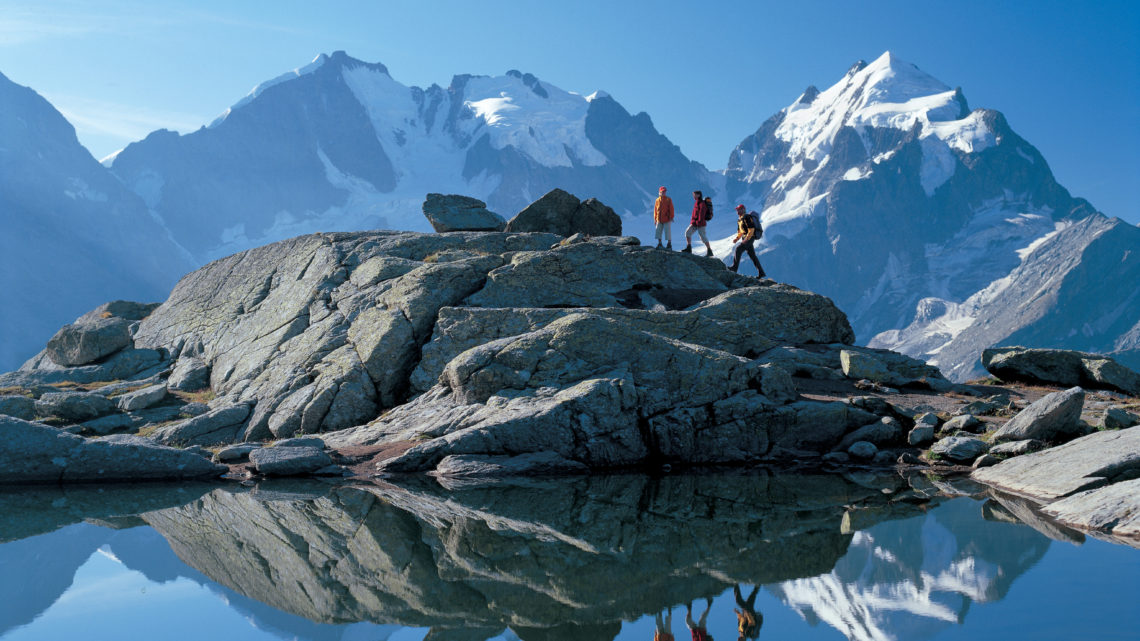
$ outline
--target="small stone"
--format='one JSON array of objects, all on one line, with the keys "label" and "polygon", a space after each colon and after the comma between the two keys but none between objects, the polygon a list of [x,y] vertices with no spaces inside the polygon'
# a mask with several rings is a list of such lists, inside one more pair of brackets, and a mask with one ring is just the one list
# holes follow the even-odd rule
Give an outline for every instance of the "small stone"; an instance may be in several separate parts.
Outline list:
[{"label": "small stone", "polygon": [[941,439],[931,447],[931,453],[945,459],[958,463],[969,463],[988,450],[989,444],[977,438],[954,436]]},{"label": "small stone", "polygon": [[125,412],[137,411],[151,407],[163,401],[167,396],[167,389],[165,384],[156,384],[136,391],[127,393],[120,396],[115,399],[117,405],[119,409]]},{"label": "small stone", "polygon": [[282,476],[292,476],[309,474],[332,464],[331,457],[321,449],[316,447],[264,447],[250,452],[250,461],[258,472],[265,475]]},{"label": "small stone", "polygon": [[975,469],[992,466],[1002,461],[1003,459],[990,453],[986,453],[976,459],[972,466]]},{"label": "small stone", "polygon": [[213,457],[213,460],[225,463],[232,463],[248,459],[250,453],[262,447],[256,444],[239,444],[221,448]]},{"label": "small stone", "polygon": [[858,441],[847,447],[847,452],[852,458],[862,460],[869,460],[875,457],[878,452],[878,448],[872,443],[865,441]]},{"label": "small stone", "polygon": [[944,423],[939,433],[948,434],[953,434],[960,431],[972,433],[981,433],[984,429],[983,422],[972,414],[957,415]]},{"label": "small stone", "polygon": [[916,446],[923,446],[933,441],[934,437],[934,427],[928,424],[919,424],[909,432],[907,440],[909,445]]},{"label": "small stone", "polygon": [[1018,456],[1043,449],[1045,445],[1042,441],[1030,439],[1025,440],[1013,441],[996,444],[989,451],[989,453],[1003,458],[1007,457]]},{"label": "small stone", "polygon": [[1113,430],[1122,429],[1134,426],[1140,423],[1140,416],[1135,415],[1120,408],[1109,408],[1104,413],[1101,424],[1104,429]]}]

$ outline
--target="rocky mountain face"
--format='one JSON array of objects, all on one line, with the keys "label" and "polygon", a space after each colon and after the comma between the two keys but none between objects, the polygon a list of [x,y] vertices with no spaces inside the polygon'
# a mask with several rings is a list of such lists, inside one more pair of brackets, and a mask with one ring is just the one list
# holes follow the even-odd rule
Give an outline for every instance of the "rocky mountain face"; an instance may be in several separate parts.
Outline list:
[{"label": "rocky mountain face", "polygon": [[4,334],[0,344],[0,369],[12,369],[44,344],[56,328],[104,301],[124,297],[145,300],[163,300],[176,279],[194,266],[191,260],[171,239],[165,228],[151,216],[143,202],[105,169],[79,144],[72,126],[41,95],[0,76],[0,185],[0,285],[6,294],[0,305],[0,324]]},{"label": "rocky mountain face", "polygon": [[201,261],[304,233],[385,228],[428,231],[418,211],[425,194],[433,192],[465,194],[485,201],[491,210],[508,217],[554,187],[599,198],[624,214],[648,211],[662,181],[706,189],[711,175],[655,130],[647,114],[630,115],[612,97],[599,93],[584,98],[514,70],[500,77],[457,75],[448,87],[410,88],[394,80],[383,65],[365,63],[338,52],[258,87],[208,127],[184,136],[161,130],[126,148],[113,159],[112,170],[156,211],[185,246]]},{"label": "rocky mountain face", "polygon": [[969,108],[962,90],[949,87],[889,53],[870,63],[855,64],[840,81],[823,92],[812,87],[733,150],[726,173],[729,198],[755,204],[765,226],[762,261],[771,276],[830,296],[848,313],[859,339],[933,362],[958,381],[980,374],[979,351],[996,343],[1113,351],[1129,349],[1140,317],[1140,302],[1123,283],[1136,281],[1137,228],[1097,214],[1087,202],[1072,196],[1056,182],[1040,152],[1014,132],[999,111]]}]

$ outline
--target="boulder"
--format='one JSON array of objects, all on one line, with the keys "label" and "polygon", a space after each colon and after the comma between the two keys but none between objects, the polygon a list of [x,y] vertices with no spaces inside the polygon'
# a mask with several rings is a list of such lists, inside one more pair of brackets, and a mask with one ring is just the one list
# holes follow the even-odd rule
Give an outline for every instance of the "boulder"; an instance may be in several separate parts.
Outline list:
[{"label": "boulder", "polygon": [[146,439],[125,435],[90,440],[42,425],[8,417],[0,418],[0,483],[50,483],[84,481],[126,481],[172,479],[201,479],[218,477],[228,469],[214,464],[204,457],[174,448],[160,446]]},{"label": "boulder", "polygon": [[83,422],[82,425],[85,431],[101,436],[106,435],[119,430],[124,430],[134,427],[136,422],[132,417],[126,414],[118,413]]},{"label": "boulder", "polygon": [[213,457],[213,460],[224,463],[234,463],[246,460],[253,451],[261,448],[261,444],[255,444],[248,443],[244,444],[232,445],[221,448]]},{"label": "boulder", "polygon": [[125,412],[137,411],[151,407],[161,402],[167,398],[167,388],[165,384],[156,384],[131,392],[126,393],[115,398],[115,402],[119,409]]},{"label": "boulder", "polygon": [[177,360],[167,382],[167,387],[172,390],[192,392],[207,388],[209,384],[209,368],[201,359],[196,357],[185,356]]},{"label": "boulder", "polygon": [[240,429],[250,415],[250,405],[240,404],[216,409],[201,415],[172,424],[159,427],[149,437],[158,443],[170,445],[214,445],[233,442]]},{"label": "boulder", "polygon": [[27,420],[33,419],[35,415],[35,400],[29,397],[21,395],[4,395],[0,397],[0,415],[4,415]]},{"label": "boulder", "polygon": [[161,305],[157,303],[143,303],[121,300],[117,300],[102,304],[77,319],[76,323],[81,324],[107,318],[118,318],[130,321],[139,321],[146,317]]},{"label": "boulder", "polygon": [[848,346],[844,346],[839,352],[839,368],[847,378],[855,380],[866,380],[880,385],[925,387],[937,391],[946,391],[954,387],[937,368],[917,359],[887,350]]},{"label": "boulder", "polygon": [[1113,390],[1140,397],[1140,374],[1122,365],[1106,355],[1058,349],[1035,349],[1020,347],[1006,347],[985,349],[982,355],[982,364],[992,374],[1004,380],[1017,380],[1030,382]]},{"label": "boulder", "polygon": [[567,237],[580,233],[592,236],[621,236],[621,219],[611,208],[592,198],[583,202],[571,194],[556,188],[543,196],[521,211],[506,224],[504,231],[511,232],[545,232]]},{"label": "boulder", "polygon": [[254,450],[249,453],[249,459],[258,473],[270,476],[293,476],[310,474],[328,466],[332,464],[332,459],[321,447],[307,446],[295,447],[265,447]]},{"label": "boulder", "polygon": [[95,393],[77,392],[50,392],[42,395],[35,403],[36,415],[56,417],[73,422],[81,422],[97,418],[117,411],[116,403],[101,395]]},{"label": "boulder", "polygon": [[1061,441],[1083,434],[1083,429],[1080,420],[1084,399],[1084,390],[1078,386],[1067,390],[1049,394],[1037,400],[1016,415],[996,432],[993,439],[994,443],[1031,439],[1053,442]]},{"label": "boulder", "polygon": [[1109,408],[1105,412],[1102,418],[1101,425],[1104,429],[1113,430],[1131,427],[1140,424],[1140,417],[1132,413],[1120,408]]},{"label": "boulder", "polygon": [[937,441],[931,448],[931,453],[947,460],[957,463],[969,464],[988,450],[989,444],[980,439],[970,437],[952,436]]},{"label": "boulder", "polygon": [[975,469],[996,465],[998,463],[1003,459],[991,453],[987,452],[976,459],[972,466]]},{"label": "boulder", "polygon": [[918,447],[926,445],[932,442],[934,438],[934,427],[928,424],[915,424],[917,425],[908,432],[907,442],[909,445]]},{"label": "boulder", "polygon": [[63,382],[70,382],[84,384],[98,382],[132,379],[145,379],[164,370],[168,363],[157,350],[125,348],[112,355],[101,363],[75,367],[64,367],[54,364],[50,358],[33,359],[18,371],[0,374],[0,387],[32,387]]},{"label": "boulder", "polygon": [[63,326],[49,341],[46,348],[47,354],[54,363],[67,367],[86,365],[121,350],[131,344],[130,321],[122,318],[109,317],[95,319]]},{"label": "boulder", "polygon": [[502,217],[486,209],[486,203],[477,199],[460,195],[446,195],[435,193],[428,193],[422,207],[423,213],[437,233],[460,231],[503,231],[506,221]]}]

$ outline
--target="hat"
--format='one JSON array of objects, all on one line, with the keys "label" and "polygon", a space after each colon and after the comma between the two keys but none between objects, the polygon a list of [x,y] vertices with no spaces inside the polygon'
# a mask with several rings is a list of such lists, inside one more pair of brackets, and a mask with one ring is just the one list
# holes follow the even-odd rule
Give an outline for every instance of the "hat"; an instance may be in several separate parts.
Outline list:
[{"label": "hat", "polygon": [[744,211],[747,209],[746,208],[743,204],[739,204],[736,206],[736,210],[739,211]]},{"label": "hat", "polygon": [[661,186],[660,188],[659,186],[659,192],[663,192],[666,191],[666,187],[665,186]]}]

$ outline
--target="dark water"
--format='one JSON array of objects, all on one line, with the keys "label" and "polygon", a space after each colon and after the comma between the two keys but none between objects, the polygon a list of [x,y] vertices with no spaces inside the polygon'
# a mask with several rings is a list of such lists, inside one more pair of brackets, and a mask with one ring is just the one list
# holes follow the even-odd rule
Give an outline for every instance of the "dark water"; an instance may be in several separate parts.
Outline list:
[{"label": "dark water", "polygon": [[674,476],[658,479],[630,475],[443,488],[428,479],[366,488],[278,482],[253,488],[201,486],[46,489],[0,492],[0,639],[234,639],[524,641],[654,639],[656,613],[678,639],[690,639],[685,606],[691,602],[694,625],[704,614],[711,639],[737,639],[736,587],[744,601],[753,592],[760,639],[1140,639],[1140,550],[1083,536],[1042,520],[1024,505],[968,485],[894,476],[800,474],[759,472]]}]

